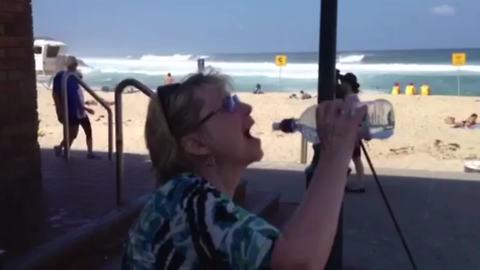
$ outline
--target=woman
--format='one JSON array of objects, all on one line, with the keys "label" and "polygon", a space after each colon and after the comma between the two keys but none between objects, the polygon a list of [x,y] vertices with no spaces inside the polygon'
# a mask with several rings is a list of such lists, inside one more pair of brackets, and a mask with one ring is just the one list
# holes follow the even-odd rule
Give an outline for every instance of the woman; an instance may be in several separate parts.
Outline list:
[{"label": "woman", "polygon": [[235,205],[232,201],[232,197],[244,171],[248,165],[262,159],[261,141],[251,135],[250,130],[255,123],[251,116],[252,108],[229,93],[230,82],[224,75],[199,73],[188,77],[184,82],[160,87],[149,105],[145,131],[146,142],[157,177],[159,187],[145,207],[136,225],[130,232],[123,263],[124,269],[309,269],[322,269],[327,261],[335,233],[346,179],[345,174],[354,144],[359,123],[365,113],[364,109],[350,114],[351,102],[331,101],[319,106],[317,118],[323,149],[320,161],[304,200],[300,205],[284,230],[280,232],[261,218]]},{"label": "woman", "polygon": [[[353,150],[352,158],[355,168],[356,175],[356,179],[348,184],[345,191],[352,193],[365,193],[365,186],[363,177],[364,175],[364,168],[361,157],[361,149],[360,145],[361,141],[359,138]],[[361,101],[358,97],[360,84],[358,83],[357,78],[353,73],[347,73],[339,78],[341,79],[343,94],[343,99],[348,97],[357,103]]]}]

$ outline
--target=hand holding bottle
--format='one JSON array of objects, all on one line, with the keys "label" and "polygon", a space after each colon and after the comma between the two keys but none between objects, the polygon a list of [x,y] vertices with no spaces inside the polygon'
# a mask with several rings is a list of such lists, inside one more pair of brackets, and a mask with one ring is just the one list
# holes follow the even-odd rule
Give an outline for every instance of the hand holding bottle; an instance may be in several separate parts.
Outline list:
[{"label": "hand holding bottle", "polygon": [[358,134],[360,125],[365,116],[367,110],[366,106],[358,107],[353,99],[347,98],[345,101],[341,100],[325,101],[318,105],[316,112],[316,123],[318,138],[321,144],[322,150],[322,158],[334,159],[339,158],[345,159],[347,163],[351,157],[355,143],[358,138]]}]

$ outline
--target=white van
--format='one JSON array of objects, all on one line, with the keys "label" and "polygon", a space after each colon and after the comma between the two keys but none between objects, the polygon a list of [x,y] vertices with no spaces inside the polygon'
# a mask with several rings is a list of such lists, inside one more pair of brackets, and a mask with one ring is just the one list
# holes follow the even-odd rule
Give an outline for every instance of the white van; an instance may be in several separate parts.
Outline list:
[{"label": "white van", "polygon": [[65,56],[67,48],[66,44],[62,42],[49,39],[34,39],[34,50],[35,68],[37,75],[51,76],[64,67]]}]

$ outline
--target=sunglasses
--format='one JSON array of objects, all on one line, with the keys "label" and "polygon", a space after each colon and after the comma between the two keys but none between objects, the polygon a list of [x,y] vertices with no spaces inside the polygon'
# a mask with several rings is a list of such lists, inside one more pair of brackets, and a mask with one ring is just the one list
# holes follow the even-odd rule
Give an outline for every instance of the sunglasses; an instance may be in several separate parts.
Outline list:
[{"label": "sunglasses", "polygon": [[204,117],[200,120],[199,125],[200,126],[202,125],[213,117],[213,116],[221,111],[225,111],[231,113],[235,112],[241,102],[237,95],[231,95],[226,97],[225,97],[222,102],[222,106],[219,108],[211,112]]},{"label": "sunglasses", "polygon": [[[221,107],[209,113],[204,117],[200,120],[198,126],[202,125],[213,117],[213,116],[221,111],[225,111],[231,113],[235,112],[241,102],[237,95],[229,95],[223,99]],[[175,84],[161,86],[157,88],[157,95],[160,103],[161,103],[164,110],[167,108],[167,104],[168,96],[172,93],[179,90],[182,84],[179,83],[173,83]],[[166,111],[163,112],[167,115]]]}]

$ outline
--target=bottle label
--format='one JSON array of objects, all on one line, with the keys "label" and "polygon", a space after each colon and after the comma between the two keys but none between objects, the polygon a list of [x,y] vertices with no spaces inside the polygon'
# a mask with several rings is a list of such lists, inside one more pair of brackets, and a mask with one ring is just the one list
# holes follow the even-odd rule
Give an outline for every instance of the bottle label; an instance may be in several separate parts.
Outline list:
[{"label": "bottle label", "polygon": [[315,143],[319,143],[318,134],[316,129],[309,126],[303,125],[302,124],[299,128],[299,130],[307,141],[308,141],[315,144]]}]

